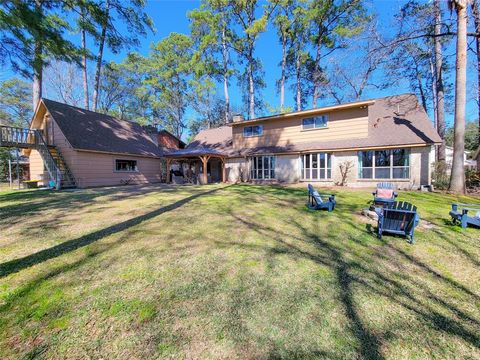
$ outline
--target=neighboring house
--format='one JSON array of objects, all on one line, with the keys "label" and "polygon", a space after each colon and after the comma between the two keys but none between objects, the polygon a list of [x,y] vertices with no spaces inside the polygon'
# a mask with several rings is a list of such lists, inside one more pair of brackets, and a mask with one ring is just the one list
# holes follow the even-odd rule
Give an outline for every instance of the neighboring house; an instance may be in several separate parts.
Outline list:
[{"label": "neighboring house", "polygon": [[[415,95],[406,94],[344,104],[247,120],[236,117],[232,123],[217,129],[203,131],[184,149],[164,154],[170,162],[176,161],[192,161],[197,163],[204,182],[210,177],[208,162],[214,160],[216,167],[223,175],[223,179],[231,182],[248,181],[265,183],[274,182],[294,183],[300,181],[321,183],[327,185],[346,183],[352,186],[373,186],[379,181],[392,181],[402,188],[415,188],[431,182],[431,165],[434,159],[431,155],[432,146],[441,142],[440,138],[424,110],[419,104]],[[207,177],[202,171],[207,163]]]},{"label": "neighboring house", "polygon": [[475,152],[472,157],[472,158],[475,162],[476,160],[477,168],[480,172],[480,145]]},{"label": "neighboring house", "polygon": [[[449,173],[452,166],[453,158],[453,147],[447,146],[445,148],[445,152],[447,168],[447,172]],[[472,169],[477,167],[476,162],[474,159],[475,158],[469,159],[471,152],[467,151],[464,151],[464,164],[465,168]],[[438,150],[438,146],[434,146],[432,150],[431,156],[435,159],[436,159],[436,151]]]},{"label": "neighboring house", "polygon": [[[129,183],[146,183],[161,182],[161,162],[162,150],[152,138],[150,133],[136,123],[117,119],[107,115],[97,113],[46,99],[41,99],[31,123],[31,129],[40,129],[49,150],[51,157],[42,149],[33,147],[25,150],[26,154],[30,156],[30,163],[31,179],[41,179],[45,184],[55,176],[55,172],[48,160],[52,157],[61,173],[63,187],[75,186],[84,187],[114,185]],[[158,135],[160,140],[166,135],[160,132]]]}]

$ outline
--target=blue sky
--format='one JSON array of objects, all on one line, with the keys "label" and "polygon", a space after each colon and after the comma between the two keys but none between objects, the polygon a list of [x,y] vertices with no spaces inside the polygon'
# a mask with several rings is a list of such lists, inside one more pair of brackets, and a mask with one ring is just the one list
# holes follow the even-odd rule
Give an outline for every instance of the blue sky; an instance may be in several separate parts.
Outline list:
[{"label": "blue sky", "polygon": [[[189,33],[189,25],[187,13],[200,6],[200,1],[190,0],[148,0],[146,10],[155,23],[156,33],[150,34],[145,38],[141,38],[141,46],[136,51],[144,55],[148,54],[151,42],[157,42],[172,32]],[[278,78],[280,73],[279,63],[280,59],[280,48],[274,29],[269,28],[267,32],[262,33],[257,43],[256,54],[262,60],[265,74],[264,78],[267,85],[262,94],[264,100],[273,106],[278,106],[279,100],[275,87],[275,82]],[[367,5],[372,12],[377,14],[381,32],[389,32],[392,27],[393,15],[399,12],[400,7],[407,1],[397,0],[372,0]],[[410,92],[409,85],[405,84],[393,89],[378,91],[368,91],[365,97],[375,97],[386,96],[397,93]],[[241,104],[241,93],[235,81],[231,85],[232,104]],[[467,120],[476,119],[476,104],[470,100],[467,106]],[[287,87],[286,98],[286,103],[293,107],[293,95]],[[117,55],[107,54],[108,59],[121,61],[126,53],[122,53]],[[451,123],[453,119],[453,114],[446,112],[447,122]],[[468,77],[472,79],[476,76],[470,67]],[[323,99],[323,104],[334,103],[333,99]],[[454,50],[451,46],[445,52],[453,54]]]},{"label": "blue sky", "polygon": [[[156,33],[149,33],[147,37],[140,37],[140,47],[132,50],[144,55],[148,55],[151,43],[156,42],[167,36],[172,32],[189,33],[189,22],[186,13],[200,6],[200,1],[190,0],[147,0],[146,11],[154,21],[156,29]],[[281,54],[275,30],[269,27],[267,31],[261,35],[257,43],[256,54],[262,61],[265,74],[264,79],[267,85],[262,94],[263,100],[273,106],[279,107],[279,98],[276,92],[275,83],[280,73],[279,63]],[[371,13],[376,13],[378,16],[379,30],[387,34],[391,31],[393,18],[405,1],[401,0],[371,0],[367,4]],[[408,92],[411,92],[406,83],[393,89],[381,90],[369,90],[363,98],[379,97]],[[241,93],[234,79],[231,85],[231,92],[232,104],[241,106]],[[104,58],[107,61],[121,62],[128,51],[123,51],[118,54],[112,54],[107,48]],[[477,112],[476,103],[470,99],[467,106],[467,120],[473,120],[477,118]],[[287,106],[293,107],[293,95],[287,86],[285,99]],[[475,81],[476,73],[470,66],[468,76],[471,82]],[[444,52],[452,55],[455,53],[453,41]],[[4,69],[0,76],[3,79],[13,75],[11,71]],[[322,101],[321,105],[334,103],[334,100],[327,97]],[[452,122],[453,114],[448,112],[446,116],[448,124]],[[78,42],[78,35],[71,34],[72,40]],[[192,111],[187,111],[187,117],[193,116]],[[96,48],[92,47],[92,52],[96,53]],[[351,58],[355,61],[355,54],[353,53]],[[454,63],[454,57],[449,62]],[[469,58],[473,58],[471,53]]]}]

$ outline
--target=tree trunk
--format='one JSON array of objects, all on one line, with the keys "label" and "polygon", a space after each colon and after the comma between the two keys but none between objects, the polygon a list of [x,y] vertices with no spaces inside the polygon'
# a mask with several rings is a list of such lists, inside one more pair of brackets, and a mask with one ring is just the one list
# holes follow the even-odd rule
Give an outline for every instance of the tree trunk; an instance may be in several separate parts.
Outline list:
[{"label": "tree trunk", "polygon": [[228,72],[228,68],[229,56],[226,39],[225,28],[225,23],[222,29],[222,45],[223,67],[223,83],[224,87],[225,107],[225,123],[228,123],[230,120],[230,102],[229,95]]},{"label": "tree trunk", "polygon": [[102,27],[102,31],[99,40],[99,48],[97,56],[96,68],[95,72],[94,87],[93,99],[92,110],[97,112],[97,106],[99,93],[99,89],[101,72],[103,53],[106,35],[106,32],[109,21],[108,22],[109,16],[109,0],[106,0],[105,7],[105,19],[104,23]]},{"label": "tree trunk", "polygon": [[33,86],[32,90],[33,98],[33,111],[35,111],[38,104],[42,96],[43,65],[43,61],[42,56],[43,48],[42,41],[37,39],[35,43],[34,57],[33,64]]},{"label": "tree trunk", "polygon": [[[480,36],[476,36],[475,41],[476,54],[477,68],[477,90],[478,122],[478,140],[480,145]],[[480,32],[480,10],[478,0],[472,0],[472,10],[474,21],[475,31],[478,35]]]},{"label": "tree trunk", "polygon": [[254,87],[253,60],[253,56],[249,56],[248,63],[248,68],[249,96],[249,119],[254,119],[255,117],[255,100]]},{"label": "tree trunk", "polygon": [[[438,103],[436,93],[436,75],[435,66],[431,58],[430,60],[430,71],[432,78],[432,96],[433,108],[434,124],[434,128],[437,129],[437,105]],[[438,148],[436,152],[436,153],[438,157]]]},{"label": "tree trunk", "polygon": [[[443,60],[441,38],[439,35],[434,38],[435,46],[435,80],[436,78],[435,86],[436,108],[436,113],[437,131],[443,143],[437,148],[437,162],[445,162],[446,158],[445,151],[445,120],[444,97],[443,72]],[[435,0],[434,4],[435,8],[435,26],[434,30],[436,36],[441,34],[441,15],[440,0]],[[444,166],[439,168],[445,168]]]},{"label": "tree trunk", "polygon": [[449,190],[458,194],[465,194],[465,188],[464,159],[465,137],[465,122],[466,100],[466,64],[467,56],[467,21],[466,0],[456,0],[454,3],[457,15],[457,33],[456,56],[455,102],[454,129],[454,146],[452,167]]},{"label": "tree trunk", "polygon": [[302,108],[302,101],[301,80],[301,67],[300,50],[301,49],[297,48],[296,55],[296,110],[301,112]]},{"label": "tree trunk", "polygon": [[[89,99],[88,78],[87,68],[86,39],[86,33],[84,28],[82,28],[81,31],[81,44],[83,52],[84,52],[82,60],[83,83],[84,93],[84,105],[85,109],[89,110]],[[85,21],[85,17],[83,7],[82,10],[82,21]]]},{"label": "tree trunk", "polygon": [[280,111],[283,112],[284,110],[285,85],[286,75],[287,50],[286,51],[287,45],[287,39],[285,34],[282,34],[282,58],[281,69],[280,90]]},{"label": "tree trunk", "polygon": [[[35,40],[34,50],[33,67],[33,78],[32,95],[32,99],[33,111],[35,111],[38,104],[42,96],[43,70],[43,38],[42,40],[43,34],[38,34]],[[40,16],[43,16],[42,9],[42,1],[35,1],[35,6],[36,10]]]}]

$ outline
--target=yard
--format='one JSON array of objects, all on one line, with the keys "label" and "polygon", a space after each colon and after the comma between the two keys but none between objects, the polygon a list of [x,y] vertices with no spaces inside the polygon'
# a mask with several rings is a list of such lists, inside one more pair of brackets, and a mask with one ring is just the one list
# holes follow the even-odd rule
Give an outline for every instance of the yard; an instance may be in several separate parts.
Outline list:
[{"label": "yard", "polygon": [[[103,358],[107,359],[164,358],[342,358],[402,359],[429,358],[480,358],[480,230],[450,225],[448,214],[453,195],[400,192],[400,200],[410,201],[418,206],[422,221],[416,232],[416,245],[409,245],[404,238],[388,236],[379,241],[374,234],[374,225],[359,214],[371,199],[370,191],[336,190],[338,205],[333,213],[308,211],[305,206],[307,189],[241,185],[178,186],[155,186],[94,189],[71,192],[26,191],[0,193],[0,358]],[[460,198],[461,202],[480,202],[480,198]]]}]

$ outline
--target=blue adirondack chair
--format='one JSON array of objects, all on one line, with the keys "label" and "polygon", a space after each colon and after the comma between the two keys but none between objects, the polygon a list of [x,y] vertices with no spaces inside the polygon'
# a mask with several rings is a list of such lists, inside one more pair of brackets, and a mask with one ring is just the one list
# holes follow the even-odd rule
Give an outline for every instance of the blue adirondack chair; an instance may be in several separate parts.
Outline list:
[{"label": "blue adirondack chair", "polygon": [[320,194],[315,190],[311,184],[308,184],[308,203],[307,205],[309,209],[317,210],[322,209],[326,209],[330,212],[333,211],[336,204],[335,195],[329,194]]},{"label": "blue adirondack chair", "polygon": [[[377,187],[375,191],[371,193],[374,197],[374,204],[376,204],[385,205],[394,203],[398,194],[399,193],[395,192],[396,188],[394,184],[393,183],[385,182],[380,182],[382,183],[377,183]],[[392,190],[392,195],[389,197],[382,197],[379,193],[380,188],[381,189]]]},{"label": "blue adirondack chair", "polygon": [[[480,205],[470,204],[452,204],[452,209],[449,214],[452,218],[453,223],[459,222],[462,228],[466,228],[469,224],[480,228]],[[461,207],[461,211],[459,211],[459,207]]]},{"label": "blue adirondack chair", "polygon": [[406,236],[413,245],[414,241],[414,230],[420,221],[420,217],[415,206],[407,202],[395,202],[388,204],[379,212],[378,225],[378,238],[382,239],[382,234],[386,232]]}]

